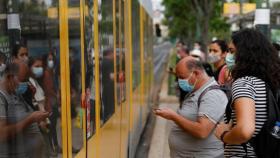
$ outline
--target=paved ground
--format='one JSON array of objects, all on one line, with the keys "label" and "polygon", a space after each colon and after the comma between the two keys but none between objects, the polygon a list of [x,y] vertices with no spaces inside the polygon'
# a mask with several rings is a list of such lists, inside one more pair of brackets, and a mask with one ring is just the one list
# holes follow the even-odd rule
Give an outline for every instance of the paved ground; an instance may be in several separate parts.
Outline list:
[{"label": "paved ground", "polygon": [[[169,154],[168,137],[170,130],[170,125],[171,125],[170,121],[168,121],[159,117],[156,117],[155,125],[151,141],[150,148],[148,156],[148,158],[170,158]],[[168,84],[168,76],[166,73],[161,90],[160,95],[159,107],[165,107],[170,108],[175,110],[177,109],[179,105],[178,100],[176,96],[169,96],[167,95],[168,87],[167,82]]]}]

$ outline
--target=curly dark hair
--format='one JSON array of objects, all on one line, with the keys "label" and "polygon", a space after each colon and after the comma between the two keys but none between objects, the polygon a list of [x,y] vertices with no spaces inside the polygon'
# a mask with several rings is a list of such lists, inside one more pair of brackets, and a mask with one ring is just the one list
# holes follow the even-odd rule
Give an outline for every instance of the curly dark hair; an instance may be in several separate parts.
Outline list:
[{"label": "curly dark hair", "polygon": [[280,88],[280,59],[277,52],[273,46],[267,38],[260,32],[254,29],[244,29],[232,35],[232,41],[236,48],[235,61],[235,65],[232,71],[232,76],[234,80],[246,76],[252,76],[257,77],[261,79],[267,83],[273,90]]}]

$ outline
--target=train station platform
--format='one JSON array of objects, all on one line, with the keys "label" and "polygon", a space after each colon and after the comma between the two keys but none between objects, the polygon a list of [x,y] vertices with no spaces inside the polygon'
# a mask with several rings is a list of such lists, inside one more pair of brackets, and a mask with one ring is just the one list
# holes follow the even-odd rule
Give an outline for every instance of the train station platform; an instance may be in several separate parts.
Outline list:
[{"label": "train station platform", "polygon": [[[143,132],[142,139],[147,139],[145,140],[141,140],[139,145],[138,146],[138,151],[136,154],[135,158],[170,158],[168,142],[168,137],[170,130],[171,126],[171,122],[165,119],[155,116],[152,112],[151,117],[154,117],[153,130],[151,130],[148,128]],[[168,72],[165,72],[163,81],[160,92],[159,93],[159,98],[158,107],[161,108],[170,108],[174,110],[178,108],[179,104],[178,99],[176,96],[168,94],[168,79],[169,75]],[[148,146],[147,150],[142,148],[146,148],[143,146]],[[152,125],[148,125],[146,126],[150,126]]]},{"label": "train station platform", "polygon": [[[154,130],[151,141],[150,148],[148,155],[148,158],[170,158],[168,142],[168,134],[169,136],[171,122],[165,119],[158,117],[156,117],[155,125]],[[170,108],[174,110],[178,109],[179,104],[178,99],[176,96],[172,96],[168,95],[168,74],[166,74],[164,79],[159,97],[159,108]]]}]

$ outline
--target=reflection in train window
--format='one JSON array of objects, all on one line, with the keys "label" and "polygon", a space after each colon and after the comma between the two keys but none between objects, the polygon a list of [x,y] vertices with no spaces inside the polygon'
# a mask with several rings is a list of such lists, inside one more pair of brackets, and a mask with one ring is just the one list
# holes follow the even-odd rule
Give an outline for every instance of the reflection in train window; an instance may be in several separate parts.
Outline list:
[{"label": "reflection in train window", "polygon": [[94,23],[93,8],[94,8],[93,4],[93,0],[86,0],[85,5],[84,11],[85,15],[85,28],[84,26],[85,34],[85,75],[86,101],[86,124],[87,138],[89,139],[95,132],[96,125],[95,114],[95,89],[94,64],[94,39],[93,35],[94,31]]},{"label": "reflection in train window", "polygon": [[100,73],[101,71],[100,77],[101,103],[101,109],[100,114],[101,120],[101,124],[104,124],[112,115],[115,111],[115,95],[114,76],[115,78],[114,71],[114,47],[113,24],[113,4],[111,0],[105,0],[101,2],[99,2],[99,11],[103,11],[98,13],[102,15],[100,15],[99,27],[100,33],[99,31],[100,39],[99,37],[100,49]]},{"label": "reflection in train window", "polygon": [[140,85],[141,77],[139,69],[140,71],[140,21],[138,17],[140,17],[139,7],[139,3],[136,1],[132,1],[132,8],[133,12],[132,17],[132,37],[134,42],[133,43],[133,82],[133,89],[138,88],[136,87]]},{"label": "reflection in train window", "polygon": [[[17,93],[6,93],[6,89],[0,88],[1,95],[0,99],[2,103],[8,100],[7,104],[20,105],[18,106],[8,106],[14,108],[8,108],[4,116],[2,113],[0,117],[6,117],[9,122],[17,123],[31,116],[33,120],[24,131],[17,133],[15,137],[8,138],[0,143],[0,157],[7,157],[7,153],[17,157],[44,157],[61,157],[62,153],[61,146],[62,146],[61,135],[62,130],[61,127],[60,83],[59,78],[60,74],[59,47],[59,22],[57,14],[58,12],[58,1],[49,0],[33,1],[14,1],[2,0],[0,3],[0,14],[2,15],[0,21],[0,52],[0,63],[3,57],[11,58],[6,63],[6,68],[15,78],[9,78],[9,82],[16,82],[20,84],[15,91]],[[38,124],[32,114],[35,112],[45,117]],[[6,80],[5,74],[0,78]],[[5,148],[5,144],[9,144],[9,148]],[[0,130],[6,128],[1,125]],[[0,69],[4,68],[1,62]]]},{"label": "reflection in train window", "polygon": [[125,29],[124,22],[124,1],[122,0],[116,0],[116,44],[116,63],[117,73],[116,77],[117,83],[117,101],[118,105],[122,105],[120,104],[125,101],[126,97],[125,73],[125,51],[126,53],[125,44],[125,38],[124,27]]},{"label": "reflection in train window", "polygon": [[74,1],[69,1],[68,4],[69,9],[68,11],[69,45],[69,60],[66,62],[69,62],[70,74],[70,90],[71,106],[70,104],[71,118],[72,150],[73,156],[80,151],[80,150],[83,146],[83,115],[81,103],[82,84],[81,75],[81,42],[80,37],[81,39],[80,26],[81,26],[80,21],[80,1],[76,0]]}]

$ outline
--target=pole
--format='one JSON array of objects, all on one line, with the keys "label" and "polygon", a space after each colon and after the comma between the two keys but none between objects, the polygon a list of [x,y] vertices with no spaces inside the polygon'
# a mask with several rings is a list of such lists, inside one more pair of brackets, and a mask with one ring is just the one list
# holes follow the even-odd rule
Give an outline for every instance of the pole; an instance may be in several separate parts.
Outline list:
[{"label": "pole", "polygon": [[270,36],[270,15],[269,0],[256,0],[256,7],[257,7],[255,15],[255,25],[256,29],[263,33],[265,35],[269,38]]},{"label": "pole", "polygon": [[244,1],[242,0],[240,0],[240,4],[239,2],[240,6],[240,18],[241,16],[239,26],[240,30],[243,29],[243,5]]}]

